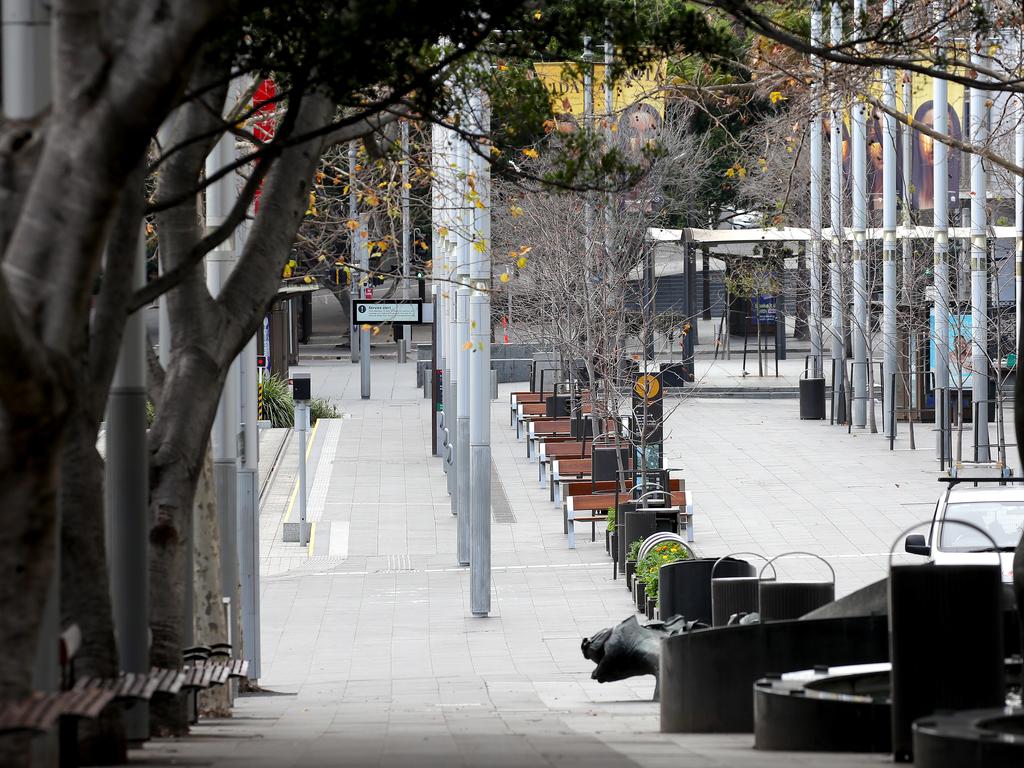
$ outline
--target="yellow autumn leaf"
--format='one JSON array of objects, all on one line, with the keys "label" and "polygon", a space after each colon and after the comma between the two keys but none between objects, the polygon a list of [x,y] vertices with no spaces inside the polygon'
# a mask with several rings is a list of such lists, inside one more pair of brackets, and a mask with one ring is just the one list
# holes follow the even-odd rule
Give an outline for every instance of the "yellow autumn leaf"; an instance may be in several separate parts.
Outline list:
[{"label": "yellow autumn leaf", "polygon": [[536,20],[540,20],[542,17],[542,11],[538,10],[534,12],[533,17]]},{"label": "yellow autumn leaf", "polygon": [[527,259],[525,257],[521,257],[517,260],[517,264],[519,268],[523,268],[525,267],[527,263]]},{"label": "yellow autumn leaf", "polygon": [[507,273],[502,273],[499,278],[502,283],[508,283],[510,278],[509,274]]},{"label": "yellow autumn leaf", "polygon": [[493,145],[491,145],[490,150],[491,154],[495,156],[499,156],[502,154],[501,150],[497,147]]},{"label": "yellow autumn leaf", "polygon": [[438,232],[439,236],[443,237],[447,237],[449,233],[448,227],[442,226],[438,226]]},{"label": "yellow autumn leaf", "polygon": [[345,226],[348,230],[353,231],[358,228],[358,223],[355,219],[350,219],[346,221]]},{"label": "yellow autumn leaf", "polygon": [[372,335],[376,336],[379,335],[380,331],[380,327],[375,325],[372,329]]},{"label": "yellow autumn leaf", "polygon": [[519,255],[524,255],[532,251],[532,247],[531,246],[523,245],[519,250]]},{"label": "yellow autumn leaf", "polygon": [[360,326],[362,330],[367,331],[371,331],[371,326],[368,324],[363,324]]},{"label": "yellow autumn leaf", "polygon": [[788,100],[787,98],[782,92],[778,91],[772,91],[769,95],[770,100],[773,105],[775,105],[780,101]]},{"label": "yellow autumn leaf", "polygon": [[309,284],[313,283],[313,279],[311,276],[307,275],[303,278],[304,283]]},{"label": "yellow autumn leaf", "polygon": [[477,241],[473,243],[473,249],[480,253],[484,253],[486,250],[486,244],[482,241]]},{"label": "yellow autumn leaf", "polygon": [[528,157],[533,159],[538,158],[539,154],[537,150],[532,148],[527,148],[522,150],[522,154]]},{"label": "yellow autumn leaf", "polygon": [[509,209],[510,214],[515,218],[524,215],[524,209],[516,205],[512,205]]},{"label": "yellow autumn leaf", "polygon": [[287,262],[287,266],[293,268],[297,266],[297,264],[296,260],[292,259]]},{"label": "yellow autumn leaf", "polygon": [[731,167],[725,171],[725,176],[730,178],[734,176],[735,174],[735,169]]},{"label": "yellow autumn leaf", "polygon": [[466,341],[461,349],[466,350],[471,350],[473,345],[471,341]]},{"label": "yellow autumn leaf", "polygon": [[322,184],[325,178],[325,174],[322,170],[318,170],[315,175],[315,179],[317,184]]}]

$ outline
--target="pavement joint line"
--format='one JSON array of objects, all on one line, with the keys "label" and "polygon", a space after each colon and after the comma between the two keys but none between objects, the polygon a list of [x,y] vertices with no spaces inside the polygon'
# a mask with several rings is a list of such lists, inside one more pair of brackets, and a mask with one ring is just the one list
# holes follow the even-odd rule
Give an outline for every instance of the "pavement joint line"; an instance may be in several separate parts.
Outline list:
[{"label": "pavement joint line", "polygon": [[[298,475],[294,483],[292,492],[287,505],[284,517],[282,522],[291,522],[291,516],[294,504],[298,494],[300,481]],[[307,461],[315,441],[316,433],[320,423],[318,419],[317,422],[313,425],[307,445],[306,450],[306,457]]]}]

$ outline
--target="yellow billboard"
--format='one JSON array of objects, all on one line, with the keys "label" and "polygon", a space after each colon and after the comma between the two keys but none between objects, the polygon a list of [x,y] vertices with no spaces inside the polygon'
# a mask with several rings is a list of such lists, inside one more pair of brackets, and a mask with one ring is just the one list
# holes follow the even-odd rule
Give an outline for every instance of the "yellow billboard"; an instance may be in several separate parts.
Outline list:
[{"label": "yellow billboard", "polygon": [[[648,104],[661,119],[664,115],[664,99],[661,88],[665,81],[666,61],[659,60],[636,69],[627,71],[613,81],[613,112],[618,116],[636,104]],[[569,117],[577,121],[582,118],[584,110],[584,86],[581,65],[563,62],[534,63],[534,70],[548,91],[551,99],[552,110],[555,115]],[[594,73],[592,90],[595,116],[605,114],[605,102],[604,87],[606,67],[603,62],[594,62],[593,67]]]}]

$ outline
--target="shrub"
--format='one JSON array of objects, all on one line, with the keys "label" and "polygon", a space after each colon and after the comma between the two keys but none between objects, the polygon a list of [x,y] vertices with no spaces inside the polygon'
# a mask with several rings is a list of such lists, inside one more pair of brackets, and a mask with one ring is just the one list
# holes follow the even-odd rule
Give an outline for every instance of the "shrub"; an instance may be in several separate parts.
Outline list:
[{"label": "shrub", "polygon": [[[264,419],[269,420],[274,428],[284,427],[289,428],[294,426],[294,402],[291,388],[286,381],[275,375],[265,378],[263,384],[263,413]],[[320,418],[340,418],[341,413],[337,406],[325,398],[313,398],[310,402],[310,421],[311,427]]]},{"label": "shrub", "polygon": [[636,562],[639,550],[642,545],[643,541],[642,539],[637,539],[629,545],[626,558],[628,562]]},{"label": "shrub", "polygon": [[278,428],[294,427],[294,403],[291,389],[286,381],[275,375],[263,378],[263,418],[270,421],[272,427]]},{"label": "shrub", "polygon": [[310,415],[311,425],[321,418],[341,418],[341,411],[330,401],[324,398],[313,398],[310,403]]},{"label": "shrub", "polygon": [[611,532],[614,530],[616,523],[616,507],[609,507],[607,510],[607,531]]},{"label": "shrub", "polygon": [[690,555],[689,551],[676,541],[662,543],[655,546],[636,565],[636,578],[644,583],[647,596],[657,600],[659,580],[658,576],[659,568],[665,564],[682,560],[688,559]]}]

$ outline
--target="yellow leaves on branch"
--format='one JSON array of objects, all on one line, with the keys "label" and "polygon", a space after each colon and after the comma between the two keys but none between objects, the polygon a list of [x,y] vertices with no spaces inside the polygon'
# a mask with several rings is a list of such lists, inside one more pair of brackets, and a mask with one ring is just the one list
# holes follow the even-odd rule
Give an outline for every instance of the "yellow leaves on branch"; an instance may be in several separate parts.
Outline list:
[{"label": "yellow leaves on branch", "polygon": [[780,91],[773,91],[769,93],[769,98],[772,105],[777,105],[781,101],[787,100],[787,97]]},{"label": "yellow leaves on branch", "polygon": [[737,177],[744,178],[747,174],[747,169],[737,161],[725,171],[725,176],[729,178]]},{"label": "yellow leaves on branch", "polygon": [[527,263],[527,259],[522,256],[518,258],[517,263],[516,261],[517,265],[521,269],[525,267]]},{"label": "yellow leaves on branch", "polygon": [[354,231],[359,227],[358,222],[354,219],[350,219],[346,221],[345,226],[349,231]]},{"label": "yellow leaves on branch", "polygon": [[517,218],[523,215],[525,211],[522,207],[513,204],[509,207],[509,211],[513,218]]},{"label": "yellow leaves on branch", "polygon": [[522,150],[521,149],[522,154],[528,158],[535,159],[539,157],[539,154],[537,150],[533,148],[527,148]]},{"label": "yellow leaves on branch", "polygon": [[311,191],[309,194],[308,206],[305,215],[310,216],[308,215],[317,216],[316,201],[316,197],[315,192]]},{"label": "yellow leaves on branch", "polygon": [[508,283],[510,279],[510,275],[506,272],[502,273],[499,277],[500,282],[504,283]]},{"label": "yellow leaves on branch", "polygon": [[470,341],[468,341],[463,344],[462,349],[466,351],[471,350],[474,344]]}]

